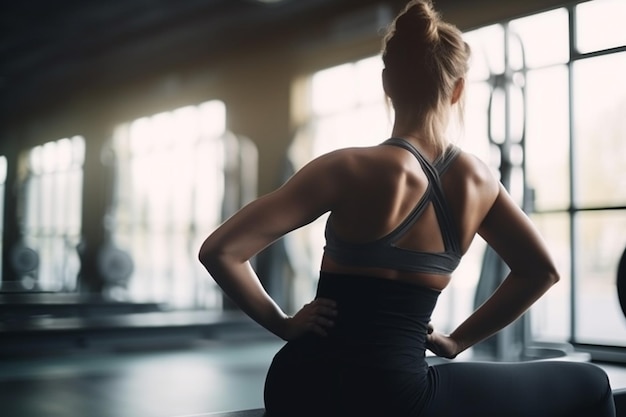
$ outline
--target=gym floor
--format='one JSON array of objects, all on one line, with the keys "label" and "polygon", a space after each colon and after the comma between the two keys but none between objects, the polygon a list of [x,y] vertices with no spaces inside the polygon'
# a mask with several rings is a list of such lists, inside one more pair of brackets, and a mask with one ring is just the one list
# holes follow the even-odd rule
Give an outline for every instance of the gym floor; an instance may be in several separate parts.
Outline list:
[{"label": "gym floor", "polygon": [[264,378],[274,353],[283,345],[278,339],[256,339],[252,341],[208,342],[182,349],[158,351],[94,352],[62,355],[9,358],[0,359],[0,416],[11,417],[174,417],[205,413],[263,407],[262,391]]},{"label": "gym floor", "polygon": [[[188,417],[205,413],[263,407],[262,393],[265,374],[273,355],[284,344],[279,339],[260,338],[225,341],[205,341],[186,348],[148,351],[88,352],[59,355],[0,358],[0,392],[1,416],[12,417]],[[613,388],[626,388],[626,367],[600,364],[608,372]]]}]

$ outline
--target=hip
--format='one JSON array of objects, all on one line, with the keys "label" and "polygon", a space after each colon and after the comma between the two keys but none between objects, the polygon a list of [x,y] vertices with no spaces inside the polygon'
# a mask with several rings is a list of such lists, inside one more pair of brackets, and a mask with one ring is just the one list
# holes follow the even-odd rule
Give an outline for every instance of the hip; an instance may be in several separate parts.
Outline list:
[{"label": "hip", "polygon": [[288,343],[276,355],[268,372],[265,385],[265,401],[267,410],[275,412],[270,416],[291,415],[305,416],[309,415],[357,415],[361,416],[380,415],[417,415],[426,402],[430,384],[428,367],[424,361],[411,369],[390,369],[374,361],[368,363],[362,358],[357,361],[346,358],[344,354],[328,351],[327,345],[318,345],[314,348],[315,344]]}]

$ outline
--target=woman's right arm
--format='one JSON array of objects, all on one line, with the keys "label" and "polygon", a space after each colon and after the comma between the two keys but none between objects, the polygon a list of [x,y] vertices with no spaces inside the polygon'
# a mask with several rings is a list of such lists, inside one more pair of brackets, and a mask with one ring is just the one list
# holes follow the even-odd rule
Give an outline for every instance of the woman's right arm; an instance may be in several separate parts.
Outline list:
[{"label": "woman's right arm", "polygon": [[342,159],[338,159],[336,153],[321,157],[309,163],[295,174],[280,188],[246,205],[210,234],[203,243],[199,252],[199,259],[222,290],[251,318],[273,333],[286,340],[291,340],[309,331],[325,335],[327,328],[332,326],[332,319],[336,313],[334,301],[319,298],[306,305],[292,317],[288,316],[267,293],[250,263],[250,259],[266,247],[287,233],[311,222],[324,213],[332,209],[342,188],[341,175]]},{"label": "woman's right arm", "polygon": [[499,193],[479,228],[479,233],[509,267],[511,272],[493,294],[457,328],[448,337],[433,332],[429,337],[429,342],[436,354],[452,358],[468,348],[494,334],[517,319],[560,278],[545,243],[533,223],[513,200],[505,189],[500,185]]}]

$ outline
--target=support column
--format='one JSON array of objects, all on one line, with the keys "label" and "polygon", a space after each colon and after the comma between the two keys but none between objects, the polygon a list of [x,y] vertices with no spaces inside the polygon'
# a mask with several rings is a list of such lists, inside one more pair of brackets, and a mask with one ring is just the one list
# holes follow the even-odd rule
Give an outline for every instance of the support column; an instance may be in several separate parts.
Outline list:
[{"label": "support column", "polygon": [[111,132],[101,126],[93,126],[84,134],[86,146],[83,179],[83,184],[81,230],[81,241],[79,245],[79,254],[81,265],[78,277],[78,284],[79,292],[101,295],[105,287],[105,281],[102,272],[98,266],[98,257],[101,250],[106,241],[105,218],[110,203],[111,193],[105,191],[111,187],[109,169],[102,161],[102,151],[106,143],[110,138]]},{"label": "support column", "polygon": [[11,260],[11,256],[12,250],[19,241],[21,236],[20,225],[18,217],[18,190],[17,186],[18,176],[18,150],[14,143],[18,142],[15,137],[8,138],[4,137],[5,146],[1,153],[7,158],[7,170],[5,182],[3,211],[2,246],[2,275],[1,279],[3,284],[17,279],[17,271],[14,270]]}]

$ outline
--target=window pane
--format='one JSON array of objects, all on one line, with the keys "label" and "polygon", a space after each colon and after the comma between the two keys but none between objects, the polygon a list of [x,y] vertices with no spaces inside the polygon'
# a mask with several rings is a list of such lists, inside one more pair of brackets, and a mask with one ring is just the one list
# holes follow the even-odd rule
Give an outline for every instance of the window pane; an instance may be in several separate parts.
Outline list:
[{"label": "window pane", "polygon": [[562,279],[544,295],[532,308],[530,313],[532,337],[537,340],[562,341],[569,340],[570,332],[570,300],[571,278],[570,262],[571,256],[569,217],[567,213],[532,215],[532,219],[543,237],[555,261],[558,270]]},{"label": "window pane", "polygon": [[537,210],[556,209],[563,209],[569,206],[569,113],[568,72],[566,66],[557,66],[541,70],[529,71],[527,75],[527,113],[526,158],[528,186],[535,190],[535,202]]},{"label": "window pane", "polygon": [[626,201],[626,178],[624,171],[626,156],[626,85],[623,81],[626,70],[626,53],[618,53],[576,62],[574,68],[574,107],[576,171],[576,202],[584,207],[602,205],[624,205]]},{"label": "window pane", "polygon": [[313,157],[344,147],[355,147],[372,146],[380,143],[388,137],[390,133],[389,123],[386,117],[385,103],[381,102],[376,104],[348,109],[342,112],[317,119],[314,126],[315,141],[313,143]]},{"label": "window pane", "polygon": [[504,57],[504,28],[500,25],[493,25],[464,33],[464,39],[471,47],[471,56],[470,69],[468,75],[468,80],[474,81],[483,80],[487,80],[491,74],[503,74],[505,62]]},{"label": "window pane", "polygon": [[481,82],[473,83],[467,85],[466,98],[464,128],[464,132],[461,138],[457,140],[457,144],[465,150],[474,154],[484,161],[489,162],[491,157],[489,140],[488,139],[488,113],[489,99],[491,90],[488,83]]},{"label": "window pane", "polygon": [[129,252],[134,262],[134,272],[125,288],[113,288],[116,297],[139,301],[164,302],[175,308],[221,308],[221,293],[212,280],[206,278],[206,272],[195,258],[197,249],[208,232],[220,223],[223,207],[225,183],[225,137],[225,107],[221,101],[210,101],[196,106],[188,106],[133,121],[116,129],[112,146],[117,158],[116,204],[113,215],[113,239],[120,248]]},{"label": "window pane", "polygon": [[595,0],[582,3],[576,6],[576,17],[577,49],[581,52],[587,52],[619,46],[626,45],[626,30],[624,30],[624,19],[626,16],[626,2],[623,0]]},{"label": "window pane", "polygon": [[626,321],[620,308],[617,296],[616,283],[617,269],[620,257],[626,245],[626,211],[580,212],[577,218],[578,233],[576,237],[577,249],[575,256],[577,277],[576,286],[576,341],[586,343],[614,344],[626,346]]},{"label": "window pane", "polygon": [[[510,29],[521,38],[524,47],[526,66],[532,68],[567,62],[569,58],[568,15],[567,10],[562,8],[539,14],[511,21],[510,25]],[[514,64],[514,68],[518,68],[518,66]]]},{"label": "window pane", "polygon": [[38,269],[24,274],[20,277],[23,288],[51,291],[72,291],[76,289],[76,283],[79,267],[79,259],[76,249],[80,240],[82,207],[83,167],[85,146],[83,137],[75,136],[45,143],[28,151],[26,157],[22,159],[23,165],[20,169],[27,173],[19,187],[21,195],[17,197],[25,203],[22,208],[24,240],[25,245],[37,252],[39,259]]},{"label": "window pane", "polygon": [[380,56],[374,56],[352,63],[344,64],[323,70],[314,74],[311,79],[311,109],[314,114],[323,115],[334,114],[367,103],[374,104],[384,102],[384,92],[382,86],[382,75],[383,63]]},{"label": "window pane", "polygon": [[222,135],[226,132],[226,107],[223,101],[216,100],[212,100],[199,105],[198,108],[199,113],[197,123],[199,123],[200,133],[206,137],[218,137]]},{"label": "window pane", "polygon": [[355,71],[356,73],[354,78],[356,85],[357,100],[363,103],[379,103],[384,100],[385,95],[382,86],[382,78],[383,62],[381,56],[374,56],[357,62],[355,65]]},{"label": "window pane", "polygon": [[349,63],[323,70],[313,75],[311,83],[312,93],[312,111],[316,114],[330,114],[349,107],[355,104],[357,95],[356,89],[349,88],[353,83],[355,74],[353,64]]}]

